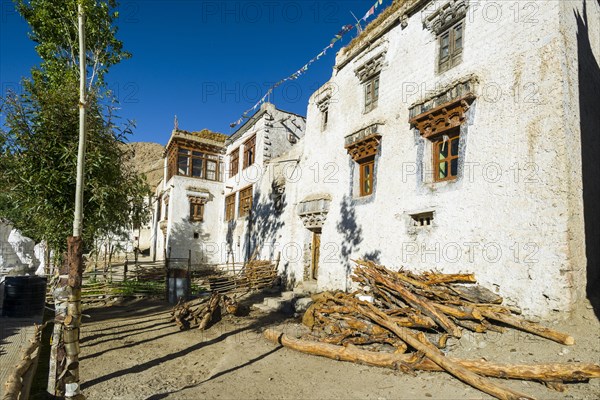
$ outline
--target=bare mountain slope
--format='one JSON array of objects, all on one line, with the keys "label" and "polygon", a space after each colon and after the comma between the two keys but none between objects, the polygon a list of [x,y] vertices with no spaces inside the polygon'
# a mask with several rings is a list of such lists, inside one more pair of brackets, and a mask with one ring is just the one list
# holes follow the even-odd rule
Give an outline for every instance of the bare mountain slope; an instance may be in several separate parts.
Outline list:
[{"label": "bare mountain slope", "polygon": [[163,177],[163,158],[164,146],[157,143],[145,142],[133,142],[127,144],[127,147],[132,150],[132,157],[130,162],[138,173],[145,174],[147,178],[147,181],[153,191]]}]

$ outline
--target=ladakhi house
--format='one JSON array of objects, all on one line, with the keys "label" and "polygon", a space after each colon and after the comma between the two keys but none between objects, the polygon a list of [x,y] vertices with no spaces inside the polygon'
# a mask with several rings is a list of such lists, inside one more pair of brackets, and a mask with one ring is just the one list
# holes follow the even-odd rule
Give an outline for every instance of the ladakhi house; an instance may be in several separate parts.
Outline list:
[{"label": "ladakhi house", "polygon": [[[230,168],[224,179],[202,192],[192,176],[167,178],[161,197],[169,196],[170,211],[191,209],[191,197],[204,199],[206,230],[199,230],[227,246],[213,257],[224,263],[227,259],[271,258],[280,253],[279,271],[287,284],[311,290],[352,289],[352,259],[366,258],[393,268],[405,267],[415,271],[437,270],[448,273],[474,272],[479,281],[523,309],[525,314],[550,317],[554,311],[570,311],[579,299],[592,294],[599,275],[600,171],[595,155],[600,153],[598,94],[600,90],[600,3],[590,0],[519,2],[397,0],[337,55],[332,78],[310,98],[306,121],[292,114],[277,113],[267,104],[233,136],[222,141],[223,151],[214,151]],[[168,246],[176,248],[176,235],[167,233]],[[176,216],[162,222],[169,233]],[[252,165],[260,166],[260,174],[250,174]],[[181,190],[176,201],[174,188]]]}]

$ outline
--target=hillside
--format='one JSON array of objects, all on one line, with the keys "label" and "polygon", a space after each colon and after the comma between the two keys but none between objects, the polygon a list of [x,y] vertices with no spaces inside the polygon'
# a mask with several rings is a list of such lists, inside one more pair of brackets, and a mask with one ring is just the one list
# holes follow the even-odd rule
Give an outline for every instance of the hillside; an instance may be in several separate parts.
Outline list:
[{"label": "hillside", "polygon": [[133,142],[126,145],[131,149],[133,154],[130,162],[138,173],[142,173],[146,175],[148,183],[153,191],[163,177],[163,158],[164,146],[157,143],[145,142]]}]

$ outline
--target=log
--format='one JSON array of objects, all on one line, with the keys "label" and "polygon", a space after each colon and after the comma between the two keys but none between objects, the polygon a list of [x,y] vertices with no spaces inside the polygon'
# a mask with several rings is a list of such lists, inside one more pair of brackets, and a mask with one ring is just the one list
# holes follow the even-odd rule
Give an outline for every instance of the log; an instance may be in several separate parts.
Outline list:
[{"label": "log", "polygon": [[21,393],[23,378],[31,366],[33,362],[32,354],[39,348],[41,341],[42,333],[48,323],[49,322],[39,325],[35,324],[35,329],[33,338],[27,348],[22,351],[22,360],[17,364],[5,383],[5,392],[1,400],[14,400],[18,399]]},{"label": "log", "polygon": [[534,399],[528,395],[494,383],[480,376],[468,369],[450,360],[436,347],[430,344],[425,344],[407,329],[399,327],[388,320],[386,315],[369,303],[362,305],[356,305],[357,309],[364,315],[393,332],[406,343],[425,355],[428,358],[445,370],[462,381],[482,391],[499,399],[508,400]]},{"label": "log", "polygon": [[538,324],[527,321],[521,318],[506,314],[498,313],[488,310],[482,310],[482,314],[487,318],[493,320],[498,321],[524,331],[546,338],[565,345],[573,345],[575,342],[572,336],[545,327]]},{"label": "log", "polygon": [[468,306],[456,307],[449,306],[436,303],[432,303],[433,306],[440,311],[446,314],[459,319],[463,319],[476,320],[480,321],[484,319],[483,315],[481,313],[477,308]]},{"label": "log", "polygon": [[[403,354],[376,352],[360,349],[354,346],[339,346],[293,338],[273,329],[268,329],[263,332],[266,339],[294,350],[309,354],[316,355],[338,360],[394,369],[411,369],[434,372],[444,372],[443,368],[426,358],[418,358],[412,354]],[[549,382],[584,382],[590,379],[600,379],[600,365],[585,363],[516,364],[498,364],[480,360],[465,360],[448,357],[449,360],[478,374],[495,378]]]},{"label": "log", "polygon": [[447,316],[437,310],[428,302],[420,298],[402,286],[379,274],[371,276],[377,281],[396,291],[403,299],[405,301],[413,307],[419,310],[430,317],[449,333],[458,338],[460,338],[462,334],[461,329],[454,324]]},{"label": "log", "polygon": [[425,280],[425,284],[430,285],[434,285],[446,283],[477,283],[474,274],[446,274],[430,272],[426,272],[422,275],[424,275]]},{"label": "log", "polygon": [[221,299],[221,295],[217,292],[214,292],[211,297],[209,301],[208,305],[203,312],[200,323],[197,329],[204,330],[207,328],[210,322],[215,320],[217,316],[216,314],[220,311],[219,304]]}]

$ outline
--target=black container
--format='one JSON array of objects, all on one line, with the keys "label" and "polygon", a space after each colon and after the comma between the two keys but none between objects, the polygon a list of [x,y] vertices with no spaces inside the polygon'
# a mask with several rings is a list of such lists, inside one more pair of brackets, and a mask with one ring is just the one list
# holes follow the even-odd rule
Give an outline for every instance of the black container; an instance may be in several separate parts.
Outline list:
[{"label": "black container", "polygon": [[6,277],[4,284],[4,301],[2,307],[2,316],[20,318],[27,318],[42,315],[44,311],[47,279],[45,277],[31,276],[18,276],[16,277]]}]

